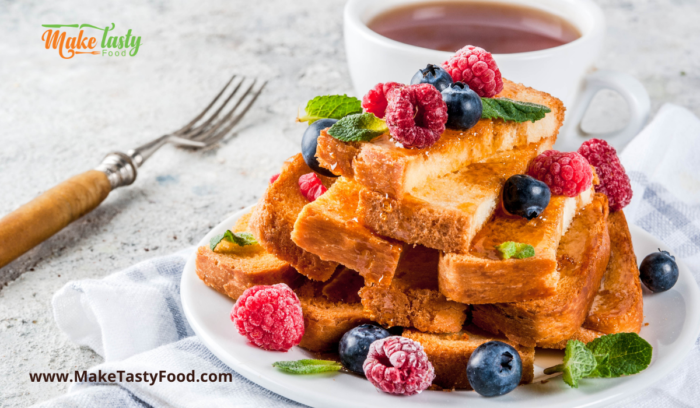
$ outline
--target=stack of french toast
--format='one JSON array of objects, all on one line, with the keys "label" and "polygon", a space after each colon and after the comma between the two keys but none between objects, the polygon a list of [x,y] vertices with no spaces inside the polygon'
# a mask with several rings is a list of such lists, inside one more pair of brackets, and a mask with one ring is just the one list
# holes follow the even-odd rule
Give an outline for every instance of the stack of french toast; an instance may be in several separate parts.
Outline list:
[{"label": "stack of french toast", "polygon": [[[570,338],[588,342],[604,334],[640,331],[643,317],[641,285],[629,230],[623,211],[610,212],[607,197],[591,188],[574,197],[553,194],[543,213],[531,220],[506,213],[500,200],[504,182],[513,175],[525,174],[532,159],[552,147],[565,116],[561,101],[547,94],[504,80],[504,90],[497,96],[547,106],[551,111],[540,121],[523,123],[484,118],[468,131],[447,129],[436,143],[425,149],[404,149],[387,134],[365,142],[343,142],[321,131],[316,154],[319,164],[338,177],[319,176],[327,191],[311,202],[300,192],[299,177],[312,172],[300,153],[287,160],[251,213],[241,217],[231,231],[252,233],[258,244],[243,247],[223,241],[213,250],[209,246],[198,248],[196,273],[210,287],[235,300],[250,286],[284,283],[294,289],[301,302],[306,330],[300,346],[312,351],[334,350],[345,331],[371,321],[388,328],[402,328],[401,335],[421,343],[435,369],[434,389],[470,389],[465,368],[473,350],[490,339],[504,341],[519,350],[523,365],[522,384],[533,381],[535,347],[563,349]],[[534,247],[534,257],[504,259],[494,247],[506,241],[525,242]]]}]

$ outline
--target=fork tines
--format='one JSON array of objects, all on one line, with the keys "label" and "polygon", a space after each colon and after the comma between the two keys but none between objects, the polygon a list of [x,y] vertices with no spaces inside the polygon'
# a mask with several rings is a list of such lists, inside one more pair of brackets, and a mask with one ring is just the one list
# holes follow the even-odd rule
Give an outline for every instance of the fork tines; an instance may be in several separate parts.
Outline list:
[{"label": "fork tines", "polygon": [[242,118],[254,103],[266,84],[266,81],[254,78],[251,79],[234,74],[224,87],[204,110],[190,122],[178,131],[174,132],[172,136],[202,143],[205,147],[217,142],[224,138]]}]

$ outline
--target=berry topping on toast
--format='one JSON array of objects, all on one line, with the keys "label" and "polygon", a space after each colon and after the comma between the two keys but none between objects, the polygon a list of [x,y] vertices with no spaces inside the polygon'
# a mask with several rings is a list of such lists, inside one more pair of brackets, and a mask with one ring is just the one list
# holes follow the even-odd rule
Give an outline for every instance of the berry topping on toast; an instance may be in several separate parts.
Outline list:
[{"label": "berry topping on toast", "polygon": [[572,197],[576,196],[590,188],[593,180],[593,173],[588,162],[585,157],[575,152],[570,152],[566,153],[553,150],[549,150],[542,153],[533,160],[527,173],[536,179],[544,182],[551,189],[551,194]]},{"label": "berry topping on toast", "polygon": [[578,151],[596,169],[596,173],[601,182],[595,186],[596,192],[604,193],[608,198],[611,211],[619,211],[630,203],[633,194],[629,178],[617,155],[616,150],[604,140],[598,139],[590,139],[582,144]]},{"label": "berry topping on toast", "polygon": [[457,51],[453,57],[443,63],[443,67],[451,76],[454,82],[460,81],[464,82],[481,97],[491,98],[503,90],[503,80],[499,69],[492,55],[482,48],[469,45]]},{"label": "berry topping on toast", "polygon": [[309,202],[313,202],[319,197],[327,191],[327,189],[322,183],[320,179],[317,174],[312,172],[303,175],[299,177],[299,187],[302,194]]},{"label": "berry topping on toast", "polygon": [[417,84],[393,89],[390,94],[389,103],[386,110],[386,121],[392,137],[406,148],[425,148],[430,146],[438,140],[445,129],[448,115],[446,103],[443,101],[441,93],[433,86],[429,84]]},{"label": "berry topping on toast", "polygon": [[446,70],[436,65],[428,64],[425,69],[420,69],[413,77],[411,80],[411,84],[416,84],[427,83],[436,87],[440,91],[442,91],[451,85],[453,82],[452,78]]},{"label": "berry topping on toast", "polygon": [[372,113],[379,118],[384,118],[388,103],[388,95],[395,87],[404,86],[404,85],[394,82],[389,82],[387,83],[379,83],[366,94],[365,95],[362,100],[362,107],[364,112],[368,113]]}]

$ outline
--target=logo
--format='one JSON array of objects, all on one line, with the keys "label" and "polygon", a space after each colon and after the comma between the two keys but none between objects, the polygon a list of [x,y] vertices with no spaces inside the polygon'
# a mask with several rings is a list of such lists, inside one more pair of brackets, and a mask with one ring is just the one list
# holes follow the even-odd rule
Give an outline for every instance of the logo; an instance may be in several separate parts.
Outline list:
[{"label": "logo", "polygon": [[[88,24],[43,24],[42,27],[49,28],[43,34],[41,38],[45,43],[45,48],[57,50],[60,57],[66,59],[70,59],[77,55],[95,55],[123,57],[128,56],[132,57],[136,56],[141,45],[141,36],[132,36],[132,30],[128,28],[126,35],[120,36],[109,35],[116,29],[113,22],[110,27],[101,28]],[[75,36],[68,36],[69,32],[61,29],[77,29],[78,31],[71,30]],[[97,37],[89,35],[93,33],[96,34],[93,30],[102,31]],[[102,37],[99,44],[101,49],[95,50],[98,44],[98,37]],[[84,29],[90,30],[87,34]]]}]

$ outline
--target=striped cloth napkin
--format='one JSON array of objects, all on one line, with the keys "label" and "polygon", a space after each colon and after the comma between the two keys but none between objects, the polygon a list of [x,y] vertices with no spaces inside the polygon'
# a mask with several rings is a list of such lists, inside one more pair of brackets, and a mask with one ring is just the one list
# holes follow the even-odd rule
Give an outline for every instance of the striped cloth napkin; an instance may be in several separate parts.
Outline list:
[{"label": "striped cloth napkin", "polygon": [[[143,262],[103,279],[70,282],[54,295],[53,306],[57,325],[74,342],[91,348],[105,359],[104,363],[89,369],[89,373],[156,373],[162,370],[171,373],[230,373],[233,382],[179,383],[118,382],[117,386],[98,381],[73,384],[66,395],[43,403],[41,407],[89,407],[100,406],[123,407],[200,407],[225,406],[248,407],[275,407],[302,406],[252,383],[227,367],[202,345],[185,319],[179,296],[179,281],[187,258],[194,250],[188,249],[172,255]],[[696,280],[700,281],[700,141],[700,120],[686,109],[672,105],[665,105],[646,129],[629,144],[620,156],[632,181],[634,198],[625,211],[629,221],[638,225],[665,242],[675,255],[689,265]],[[628,398],[615,406],[634,407],[696,407],[700,398],[700,348],[697,342],[685,361],[669,375],[640,394]]]},{"label": "striped cloth napkin", "polygon": [[[148,260],[99,280],[93,279],[69,282],[53,296],[52,302],[57,326],[75,343],[89,347],[104,358],[105,362],[89,369],[88,374],[95,373],[97,382],[74,383],[67,394],[40,404],[41,407],[127,407],[131,408],[156,407],[221,407],[225,406],[246,407],[298,407],[302,406],[252,383],[229,368],[211,353],[194,334],[185,317],[180,299],[180,279],[187,259],[195,250],[191,248],[168,256]],[[157,382],[151,377],[142,376],[142,382],[127,382],[126,374],[148,373],[154,375],[160,372],[186,374],[194,372],[198,379],[201,374],[230,374],[230,382]],[[123,380],[117,386],[108,382],[110,373],[117,379],[121,370]]]}]

